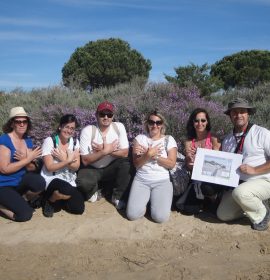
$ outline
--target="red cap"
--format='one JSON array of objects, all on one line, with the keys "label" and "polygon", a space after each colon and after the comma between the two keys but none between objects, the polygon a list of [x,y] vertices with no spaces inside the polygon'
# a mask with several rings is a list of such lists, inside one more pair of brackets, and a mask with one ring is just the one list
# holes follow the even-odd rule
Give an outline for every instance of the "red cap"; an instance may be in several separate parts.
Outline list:
[{"label": "red cap", "polygon": [[113,114],[114,110],[114,105],[111,103],[107,101],[100,103],[97,108],[97,112],[106,111],[111,111]]}]

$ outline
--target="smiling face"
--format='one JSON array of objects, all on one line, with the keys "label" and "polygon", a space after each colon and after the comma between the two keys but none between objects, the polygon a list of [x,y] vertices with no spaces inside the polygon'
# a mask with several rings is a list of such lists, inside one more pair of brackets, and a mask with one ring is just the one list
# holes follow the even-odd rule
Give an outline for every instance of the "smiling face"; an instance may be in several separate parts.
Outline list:
[{"label": "smiling face", "polygon": [[65,124],[60,127],[59,128],[59,137],[64,140],[68,141],[69,138],[73,136],[76,128],[76,123],[74,122],[70,122]]},{"label": "smiling face", "polygon": [[26,133],[28,126],[29,121],[27,117],[18,117],[14,118],[12,125],[14,132],[19,135],[24,135]]},{"label": "smiling face", "polygon": [[163,123],[162,119],[157,116],[151,114],[147,122],[147,125],[149,132],[150,137],[160,137],[161,135],[161,130],[164,124]]},{"label": "smiling face", "polygon": [[202,132],[206,131],[207,125],[208,123],[206,115],[204,112],[199,112],[201,113],[198,113],[193,121],[193,125],[195,129],[196,133],[202,133]]},{"label": "smiling face", "polygon": [[241,132],[245,130],[248,124],[249,118],[249,114],[248,109],[244,108],[235,108],[230,110],[230,117],[231,121],[233,124],[236,131],[237,132]]},{"label": "smiling face", "polygon": [[106,111],[97,112],[97,117],[98,125],[102,130],[102,128],[106,128],[110,126],[113,120],[113,113],[110,111],[106,110]]}]

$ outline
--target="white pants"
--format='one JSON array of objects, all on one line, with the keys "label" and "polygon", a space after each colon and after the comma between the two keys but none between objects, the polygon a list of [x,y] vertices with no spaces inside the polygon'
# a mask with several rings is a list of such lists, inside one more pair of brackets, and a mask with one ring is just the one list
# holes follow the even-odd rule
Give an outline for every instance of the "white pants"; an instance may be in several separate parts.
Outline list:
[{"label": "white pants", "polygon": [[219,206],[217,210],[217,217],[221,220],[225,221],[229,221],[243,217],[244,213],[248,216],[252,223],[260,223],[266,215],[266,209],[262,201],[270,199],[270,180],[262,179],[252,179],[248,181],[241,184],[232,191],[225,191]]},{"label": "white pants", "polygon": [[137,180],[136,175],[132,184],[127,206],[127,216],[129,220],[135,220],[141,218],[145,213],[147,205],[150,199],[151,211],[151,216],[154,221],[158,223],[162,223],[168,220],[170,215],[173,193],[173,188],[172,184],[169,179],[148,183]]}]

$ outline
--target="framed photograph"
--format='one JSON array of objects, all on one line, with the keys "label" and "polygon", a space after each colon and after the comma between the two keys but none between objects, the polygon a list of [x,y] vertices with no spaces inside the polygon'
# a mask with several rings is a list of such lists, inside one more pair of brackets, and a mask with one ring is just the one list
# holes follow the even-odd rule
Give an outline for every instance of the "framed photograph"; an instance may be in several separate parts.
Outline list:
[{"label": "framed photograph", "polygon": [[238,169],[242,162],[242,155],[240,154],[231,153],[213,150],[198,148],[196,154],[191,178],[194,180],[213,183],[233,187],[237,187],[239,183],[240,174]]}]

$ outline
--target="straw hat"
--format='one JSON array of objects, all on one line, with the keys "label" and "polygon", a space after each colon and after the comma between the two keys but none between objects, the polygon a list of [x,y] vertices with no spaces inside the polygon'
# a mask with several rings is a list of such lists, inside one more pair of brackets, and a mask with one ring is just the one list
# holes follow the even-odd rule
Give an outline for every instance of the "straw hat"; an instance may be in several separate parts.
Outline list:
[{"label": "straw hat", "polygon": [[29,117],[27,113],[25,111],[23,107],[15,107],[10,110],[9,119],[11,119],[15,117]]}]

